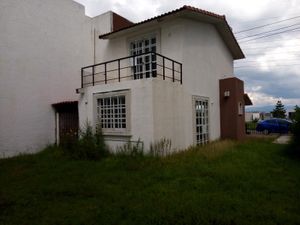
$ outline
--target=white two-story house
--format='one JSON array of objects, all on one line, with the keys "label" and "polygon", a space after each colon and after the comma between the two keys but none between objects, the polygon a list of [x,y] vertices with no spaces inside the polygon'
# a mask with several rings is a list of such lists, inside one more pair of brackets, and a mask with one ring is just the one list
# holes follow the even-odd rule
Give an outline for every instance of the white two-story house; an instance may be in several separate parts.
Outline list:
[{"label": "white two-story house", "polygon": [[245,132],[244,127],[244,105],[250,102],[243,90],[243,82],[234,77],[233,60],[245,58],[225,18],[226,17],[188,6],[170,12],[138,23],[126,23],[119,29],[106,33],[102,33],[96,41],[98,47],[96,52],[97,64],[83,67],[81,71],[81,88],[76,89],[79,94],[79,114],[80,124],[84,125],[88,121],[94,126],[100,124],[108,144],[112,147],[123,144],[129,141],[143,141],[146,151],[150,145],[164,138],[171,140],[173,149],[182,149],[195,144],[204,144],[222,137],[233,138],[242,138]]},{"label": "white two-story house", "polygon": [[173,149],[183,149],[194,144],[202,144],[221,138],[242,138],[245,133],[244,126],[244,106],[247,102],[243,92],[243,82],[234,77],[233,61],[245,57],[242,52],[224,16],[187,6],[139,23],[132,23],[122,16],[110,11],[93,18],[87,17],[83,6],[71,0],[1,0],[0,8],[0,157],[7,157],[22,153],[36,152],[50,144],[59,143],[66,134],[76,131],[88,121],[95,127],[98,123],[102,128],[107,142],[112,148],[130,141],[140,141],[144,144],[145,150],[149,150],[149,145],[164,138],[171,140]]}]

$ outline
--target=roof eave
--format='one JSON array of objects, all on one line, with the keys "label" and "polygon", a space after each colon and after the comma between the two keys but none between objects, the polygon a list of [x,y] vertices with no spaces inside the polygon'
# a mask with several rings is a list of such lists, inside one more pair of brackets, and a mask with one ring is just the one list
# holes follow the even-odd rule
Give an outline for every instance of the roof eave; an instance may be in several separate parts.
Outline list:
[{"label": "roof eave", "polygon": [[112,39],[126,34],[130,32],[133,32],[142,28],[146,28],[150,26],[154,26],[163,20],[165,20],[176,17],[187,16],[196,16],[205,22],[211,23],[215,26],[223,40],[226,45],[231,53],[234,60],[242,59],[246,57],[245,56],[238,43],[230,27],[225,18],[225,16],[221,16],[216,14],[210,14],[205,11],[203,11],[207,13],[202,13],[198,12],[196,8],[194,8],[187,6],[181,8],[159,16],[155,17],[151,19],[140,22],[128,27],[125,27],[119,30],[105,34],[99,36],[100,39]]},{"label": "roof eave", "polygon": [[245,56],[236,39],[229,25],[225,19],[224,22],[216,24],[216,28],[220,34],[220,35],[223,39],[224,42],[230,51],[232,55],[234,60],[242,59],[246,57]]},{"label": "roof eave", "polygon": [[244,93],[244,97],[243,95],[244,99],[244,101],[246,106],[253,105],[253,104],[248,94],[246,93]]},{"label": "roof eave", "polygon": [[134,31],[142,29],[140,28],[145,28],[159,23],[159,21],[157,20],[152,20],[154,21],[149,21],[148,23],[136,25],[131,26],[127,27],[125,27],[117,31],[101,35],[99,35],[99,39],[113,39],[127,34],[128,33],[134,32]]}]

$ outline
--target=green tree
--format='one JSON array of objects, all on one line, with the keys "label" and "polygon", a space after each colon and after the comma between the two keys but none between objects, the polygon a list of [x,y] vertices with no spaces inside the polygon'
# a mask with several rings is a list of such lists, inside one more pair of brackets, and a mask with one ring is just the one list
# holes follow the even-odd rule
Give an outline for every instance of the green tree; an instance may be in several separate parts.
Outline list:
[{"label": "green tree", "polygon": [[300,106],[299,108],[296,104],[295,109],[294,120],[293,127],[292,131],[294,135],[294,138],[298,143],[300,147]]},{"label": "green tree", "polygon": [[273,117],[278,118],[284,118],[286,117],[285,112],[286,114],[286,111],[284,107],[284,106],[281,101],[278,101],[275,107],[271,112],[273,116]]}]

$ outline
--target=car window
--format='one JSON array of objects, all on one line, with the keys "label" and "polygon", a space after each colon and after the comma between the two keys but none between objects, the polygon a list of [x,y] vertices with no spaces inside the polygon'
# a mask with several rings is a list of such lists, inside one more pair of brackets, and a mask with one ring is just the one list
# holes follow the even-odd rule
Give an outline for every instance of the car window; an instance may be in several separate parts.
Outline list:
[{"label": "car window", "polygon": [[267,120],[266,122],[269,124],[277,124],[276,120]]}]

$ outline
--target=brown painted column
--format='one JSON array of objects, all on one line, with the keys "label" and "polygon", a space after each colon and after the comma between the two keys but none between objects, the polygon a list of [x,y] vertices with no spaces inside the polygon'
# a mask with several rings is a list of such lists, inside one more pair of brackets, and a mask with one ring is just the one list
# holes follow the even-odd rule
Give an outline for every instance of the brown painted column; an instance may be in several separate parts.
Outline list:
[{"label": "brown painted column", "polygon": [[226,139],[235,139],[240,140],[244,138],[246,134],[245,131],[245,112],[244,89],[244,85],[243,81],[235,77],[227,78],[219,81],[220,93],[220,108],[221,130],[221,138]]}]

